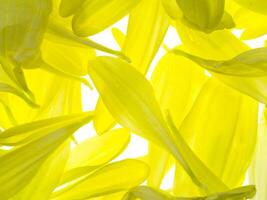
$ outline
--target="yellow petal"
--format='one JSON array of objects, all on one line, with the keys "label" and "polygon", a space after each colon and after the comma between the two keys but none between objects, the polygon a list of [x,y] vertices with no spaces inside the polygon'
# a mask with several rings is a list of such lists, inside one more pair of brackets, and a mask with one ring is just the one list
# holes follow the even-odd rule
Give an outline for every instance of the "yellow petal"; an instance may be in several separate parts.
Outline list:
[{"label": "yellow petal", "polygon": [[201,30],[201,31],[208,32],[218,29],[230,28],[234,25],[232,21],[231,16],[227,13],[224,12],[225,1],[223,0],[203,0],[200,2],[196,0],[176,0],[183,13],[185,20],[191,25]]},{"label": "yellow petal", "polygon": [[84,199],[97,196],[101,196],[105,194],[113,193],[118,191],[125,190],[129,189],[138,185],[144,181],[148,175],[149,170],[146,164],[140,161],[136,160],[129,160],[131,159],[117,162],[105,166],[88,175],[68,190],[62,193],[58,192],[55,196],[55,200],[60,200],[62,199],[67,200],[80,199]]},{"label": "yellow petal", "polygon": [[257,12],[264,14],[267,14],[267,2],[264,0],[235,0],[236,2],[245,7],[252,10],[252,11]]},{"label": "yellow petal", "polygon": [[[247,46],[235,37],[227,30],[214,32],[210,34],[205,34],[195,30],[190,29],[186,27],[181,24],[178,24],[177,29],[183,43],[184,48],[191,53],[202,58],[207,59],[225,60],[230,59],[239,54],[250,49]],[[266,91],[267,77],[243,77],[231,76],[214,73],[213,75],[220,80],[230,86],[252,97],[261,102],[266,103],[267,101]]]},{"label": "yellow petal", "polygon": [[228,188],[215,176],[208,169],[196,156],[190,149],[184,141],[181,135],[175,130],[176,137],[174,138],[167,124],[166,124],[157,102],[152,88],[148,81],[137,71],[129,64],[121,60],[109,57],[98,57],[97,59],[89,63],[89,73],[105,104],[111,113],[118,122],[132,131],[167,149],[182,165],[197,185],[207,191],[221,191]]},{"label": "yellow petal", "polygon": [[[38,137],[25,145],[18,148],[6,154],[0,158],[1,167],[0,168],[0,182],[2,186],[0,189],[1,199],[5,200],[10,198],[26,186],[32,179],[48,156],[52,153],[68,138],[81,126],[86,123],[90,120],[91,116],[87,114],[79,120],[69,124],[61,126],[56,129],[52,130],[47,133],[43,134],[39,132],[40,137]],[[31,129],[34,133],[35,125],[26,124],[21,126],[21,128],[17,128],[18,130],[17,134],[20,135],[25,131],[27,134],[27,130]]]},{"label": "yellow petal", "polygon": [[161,4],[161,0],[145,0],[140,3],[130,14],[127,32],[126,39],[124,45],[122,49],[126,56],[128,56],[131,60],[133,65],[142,73],[146,73],[148,69],[162,42],[169,25],[169,19],[163,8]]},{"label": "yellow petal", "polygon": [[[231,188],[239,186],[244,180],[247,169],[252,158],[256,142],[257,132],[257,119],[258,103],[249,97],[245,96],[212,78],[205,84],[194,105],[180,127],[180,130],[193,150],[198,156],[225,184]],[[186,175],[184,181],[182,177],[183,172],[178,168],[176,171],[176,194],[180,195],[184,194],[185,189],[180,187],[188,178]],[[188,187],[187,191],[187,195],[191,195],[192,191]],[[214,153],[216,153],[216,157],[214,157]]]},{"label": "yellow petal", "polygon": [[266,175],[267,171],[266,164],[267,159],[266,156],[266,149],[267,137],[266,133],[267,129],[266,118],[266,108],[265,108],[263,113],[264,113],[260,120],[258,127],[258,133],[257,144],[254,159],[251,164],[251,167],[249,171],[249,182],[255,184],[257,187],[257,194],[256,192],[255,200],[267,199],[266,182],[267,182]]},{"label": "yellow petal", "polygon": [[124,200],[135,200],[133,199],[149,200],[153,199],[154,200],[174,200],[172,199],[179,200],[188,200],[209,199],[217,200],[230,199],[249,199],[253,197],[255,195],[256,191],[255,186],[249,186],[251,185],[237,188],[221,193],[217,193],[209,196],[203,197],[193,197],[191,198],[177,197],[170,195],[165,192],[157,190],[144,186],[140,186],[133,189],[124,197]]},{"label": "yellow petal", "polygon": [[130,138],[130,134],[127,130],[120,128],[122,129],[118,129],[112,130],[101,136],[97,136],[93,138],[87,140],[81,143],[76,147],[72,151],[68,162],[67,169],[78,167],[87,166],[96,166],[104,164],[108,162],[114,158],[123,151],[129,142]]},{"label": "yellow petal", "polygon": [[45,135],[62,127],[68,126],[74,123],[76,123],[84,119],[89,118],[89,120],[92,114],[86,113],[80,113],[78,114],[68,115],[64,116],[37,121],[32,122],[13,127],[4,131],[0,134],[0,143],[3,145],[15,145],[19,144],[28,143],[32,141],[42,137]]},{"label": "yellow petal", "polygon": [[93,35],[101,31],[118,21],[130,12],[141,0],[130,0],[126,1],[122,0],[91,0],[85,2],[82,6],[78,13],[74,16],[73,21],[73,29],[75,33],[79,36],[88,36]]},{"label": "yellow petal", "polygon": [[113,127],[115,124],[116,123],[113,117],[107,109],[104,104],[101,98],[99,98],[95,109],[95,113],[93,122],[94,126],[95,129],[98,134],[101,135]]},{"label": "yellow petal", "polygon": [[41,167],[37,173],[31,181],[15,198],[19,199],[36,200],[36,199],[43,200],[48,200],[51,195],[53,191],[56,187],[64,171],[63,170],[66,164],[69,155],[70,147],[69,142],[67,142],[67,143],[58,148],[54,153],[49,156],[47,160],[43,163]]},{"label": "yellow petal", "polygon": [[179,50],[173,50],[174,53],[178,54],[183,55],[188,58],[197,63],[208,70],[221,74],[233,76],[243,76],[247,77],[262,76],[266,76],[267,74],[267,61],[266,57],[267,53],[267,48],[256,48],[242,53],[229,60],[224,60],[220,61],[214,60],[209,60],[198,57]]},{"label": "yellow petal", "polygon": [[85,1],[86,0],[77,0],[73,1],[65,0],[61,0],[60,5],[59,12],[62,17],[67,17],[75,13],[82,5]]}]

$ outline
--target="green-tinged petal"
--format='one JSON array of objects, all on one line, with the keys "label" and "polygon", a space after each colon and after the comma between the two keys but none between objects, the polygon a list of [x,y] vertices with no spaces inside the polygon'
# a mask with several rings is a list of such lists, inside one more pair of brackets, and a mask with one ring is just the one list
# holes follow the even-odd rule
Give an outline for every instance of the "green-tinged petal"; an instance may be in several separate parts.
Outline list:
[{"label": "green-tinged petal", "polygon": [[213,174],[208,169],[196,156],[190,149],[179,134],[174,138],[165,121],[155,97],[153,89],[147,80],[133,67],[129,64],[119,59],[108,57],[98,57],[97,59],[89,63],[89,73],[105,104],[111,113],[118,122],[132,131],[167,149],[181,164],[190,175],[196,184],[207,192],[224,191],[227,187]]},{"label": "green-tinged petal", "polygon": [[267,2],[264,0],[234,0],[242,6],[244,6],[246,8],[250,9],[255,12],[261,13],[266,15],[267,13]]},{"label": "green-tinged petal", "polygon": [[[175,55],[171,53],[168,53],[160,60],[156,67],[151,80],[155,93],[160,104],[163,110],[169,110],[177,127],[179,127],[181,123],[184,119],[186,115],[189,111],[193,104],[204,83],[208,78],[204,73],[204,71],[192,62],[180,56]],[[167,165],[169,154],[166,152],[160,152],[160,150],[155,147],[149,148],[149,155],[151,163],[151,174],[148,180],[150,185],[154,186],[159,185],[161,181],[164,176],[164,161],[166,162],[165,165]],[[161,157],[161,162],[157,162],[157,157]]]},{"label": "green-tinged petal", "polygon": [[124,45],[122,49],[126,56],[130,58],[133,64],[140,72],[145,73],[148,71],[150,65],[160,46],[162,42],[169,25],[169,19],[163,8],[161,4],[161,0],[145,0],[140,3],[131,13],[129,17],[128,27],[127,32],[126,39]]},{"label": "green-tinged petal", "polygon": [[56,68],[66,73],[72,74],[78,76],[82,76],[86,75],[87,71],[87,66],[88,60],[93,59],[95,56],[95,51],[92,49],[86,48],[82,48],[70,46],[49,41],[50,40],[45,40],[45,41],[42,46],[42,52],[43,50],[42,56],[44,61],[55,68]]},{"label": "green-tinged petal", "polygon": [[182,42],[184,48],[186,52],[191,52],[189,53],[206,59],[221,60],[227,60],[250,49],[250,48],[241,41],[234,36],[230,31],[226,30],[217,31],[209,34],[204,33],[186,26],[181,23],[177,21],[176,28]]},{"label": "green-tinged petal", "polygon": [[[32,179],[48,156],[53,152],[81,126],[86,123],[91,119],[90,115],[86,114],[86,116],[81,117],[80,120],[75,121],[71,124],[64,125],[45,134],[39,133],[42,136],[34,140],[8,153],[1,157],[0,158],[0,181],[1,185],[0,190],[0,195],[1,199],[5,200],[10,198],[26,186]],[[37,127],[30,127],[30,125],[22,125],[19,134],[21,134],[28,129],[32,130]],[[28,126],[26,130],[24,126]]]},{"label": "green-tinged petal", "polygon": [[167,13],[171,18],[175,20],[180,18],[182,17],[182,13],[176,1],[177,0],[162,0],[162,4],[165,9]]},{"label": "green-tinged petal", "polygon": [[93,122],[94,126],[95,129],[98,134],[101,135],[112,128],[114,126],[116,122],[113,117],[105,106],[101,98],[99,98],[95,109],[95,113]]},{"label": "green-tinged petal", "polygon": [[79,9],[85,1],[86,0],[77,0],[73,1],[67,0],[61,0],[60,5],[59,12],[62,17],[67,17],[74,14],[75,12],[79,10]]},{"label": "green-tinged petal", "polygon": [[217,73],[233,76],[250,77],[259,76],[267,76],[267,48],[256,48],[242,53],[229,60],[224,60],[220,61],[214,60],[209,60],[196,56],[190,54],[179,50],[173,50],[174,53],[182,55],[190,59],[206,69]]},{"label": "green-tinged petal", "polygon": [[[113,33],[120,46],[122,46],[123,51],[131,60],[131,61],[136,68],[143,73],[147,72],[151,63],[159,48],[161,44],[169,25],[169,20],[167,15],[162,7],[160,0],[149,0],[147,1],[142,1],[130,14],[126,38],[124,40],[124,35],[120,32],[117,31]],[[96,118],[94,122],[96,130],[100,134],[112,125],[114,121],[104,106],[99,102],[96,109]]]},{"label": "green-tinged petal", "polygon": [[4,83],[0,83],[0,91],[3,92],[9,93],[17,96],[18,97],[22,98],[27,104],[33,107],[38,107],[38,105],[29,98],[28,95],[23,92],[24,91],[18,90],[18,89]]},{"label": "green-tinged petal", "polygon": [[184,18],[188,24],[201,30],[205,32],[210,32],[217,29],[232,28],[233,24],[234,25],[230,15],[228,13],[224,12],[225,0],[200,0],[202,1],[194,0],[176,0],[177,3],[183,12]]},{"label": "green-tinged petal", "polygon": [[66,164],[69,154],[70,148],[69,142],[67,142],[67,143],[58,148],[54,153],[49,156],[47,160],[43,163],[41,167],[37,173],[31,181],[15,198],[15,199],[36,200],[36,199],[41,200],[48,200],[51,195],[53,191],[56,187],[64,171],[65,170],[63,170]]},{"label": "green-tinged petal", "polygon": [[84,199],[97,196],[101,196],[107,194],[129,189],[138,185],[144,181],[148,175],[149,170],[146,164],[140,161],[136,160],[124,160],[107,165],[101,168],[90,174],[81,180],[69,189],[67,191],[55,193],[55,198],[53,199],[60,200],[62,199],[67,200],[80,199]]},{"label": "green-tinged petal", "polygon": [[73,29],[75,33],[79,36],[88,36],[93,35],[99,32],[104,30],[104,29],[118,21],[129,13],[141,0],[127,0],[129,1],[121,0],[91,0],[85,2],[79,11],[74,15],[73,22]]},{"label": "green-tinged petal", "polygon": [[245,186],[237,188],[221,193],[211,194],[213,195],[202,197],[188,197],[190,198],[182,197],[176,197],[166,193],[166,192],[161,191],[151,188],[144,186],[140,186],[133,189],[126,195],[125,195],[123,200],[134,200],[138,198],[138,199],[143,200],[152,200],[150,199],[157,200],[212,200],[222,200],[229,199],[233,200],[244,199],[249,199],[251,198],[255,195],[256,191],[255,186],[249,185],[250,186]]},{"label": "green-tinged petal", "polygon": [[46,0],[42,1],[38,0],[28,0],[23,2],[23,3],[19,0],[10,1],[4,0],[0,6],[1,10],[0,19],[1,23],[0,28],[0,60],[2,67],[5,72],[15,84],[30,96],[33,96],[29,89],[25,80],[23,72],[21,66],[33,60],[40,55],[40,46],[43,40],[52,6],[51,0]]},{"label": "green-tinged petal", "polygon": [[[11,81],[14,86],[19,89],[26,93],[27,95],[33,99],[33,95],[31,91],[30,91],[26,82],[25,79],[24,73],[20,66],[16,65],[14,65],[12,61],[8,58],[0,56],[1,71],[9,78],[9,82]],[[6,79],[2,80],[5,81],[6,81]],[[1,76],[3,76],[2,74]]]},{"label": "green-tinged petal", "polygon": [[[247,46],[235,37],[227,30],[214,32],[210,34],[205,34],[195,30],[189,28],[182,25],[183,24],[178,24],[177,29],[183,43],[183,50],[190,53],[202,58],[212,60],[227,60],[232,58],[237,55],[249,50],[248,46]],[[263,103],[267,103],[267,97],[266,93],[267,83],[267,76],[259,77],[246,77],[222,75],[223,74],[213,73],[213,77],[214,76],[223,82],[232,87],[250,96]]]},{"label": "green-tinged petal", "polygon": [[20,65],[25,62],[27,62],[32,59],[39,54],[39,48],[42,42],[44,34],[46,30],[48,19],[52,8],[52,4],[51,0],[27,0],[22,3],[20,0],[16,0],[12,1],[5,0],[0,4],[1,11],[0,19],[1,23],[0,28],[0,52],[2,56],[8,56],[10,60],[13,60],[16,65]]},{"label": "green-tinged petal", "polygon": [[76,123],[86,118],[90,118],[92,114],[90,113],[81,113],[77,114],[69,115],[64,116],[37,121],[32,122],[13,127],[4,131],[0,133],[0,143],[3,145],[15,145],[23,143],[27,143],[42,137],[62,127],[68,126],[72,124]]},{"label": "green-tinged petal", "polygon": [[121,128],[119,129],[112,130],[101,136],[97,136],[93,138],[84,141],[75,147],[72,151],[68,163],[67,168],[69,169],[77,167],[88,166],[96,166],[104,164],[110,161],[123,151],[128,144],[130,139],[130,133],[125,129]]},{"label": "green-tinged petal", "polygon": [[[257,131],[258,103],[250,97],[245,96],[213,78],[206,83],[195,102],[192,108],[180,127],[180,131],[190,145],[192,149],[196,154],[225,184],[231,188],[239,186],[244,180],[248,166],[252,158],[256,143]],[[188,184],[187,189],[180,187],[180,185],[184,185],[186,182],[191,183],[186,174],[184,176],[182,170],[177,167],[176,170],[176,183],[175,192],[178,196],[184,194],[186,189],[186,195],[194,195]],[[216,157],[214,157],[214,153],[216,153]]]},{"label": "green-tinged petal", "polygon": [[[81,100],[81,85],[79,82],[64,78],[39,69],[32,70],[25,70],[26,78],[27,82],[31,85],[31,89],[34,93],[36,100],[41,107],[34,109],[30,107],[18,98],[11,95],[6,95],[3,99],[7,106],[9,106],[11,112],[15,119],[18,124],[44,119],[64,115],[78,113],[82,111]],[[12,123],[6,123],[2,117],[0,119],[0,123],[3,128],[7,128],[12,126]]]},{"label": "green-tinged petal", "polygon": [[124,54],[119,51],[114,50],[97,43],[87,38],[82,38],[75,35],[72,32],[57,21],[53,22],[50,22],[48,28],[47,34],[46,35],[47,39],[59,44],[66,45],[82,47],[87,48],[92,48],[118,56],[128,61],[130,60],[124,55]]}]

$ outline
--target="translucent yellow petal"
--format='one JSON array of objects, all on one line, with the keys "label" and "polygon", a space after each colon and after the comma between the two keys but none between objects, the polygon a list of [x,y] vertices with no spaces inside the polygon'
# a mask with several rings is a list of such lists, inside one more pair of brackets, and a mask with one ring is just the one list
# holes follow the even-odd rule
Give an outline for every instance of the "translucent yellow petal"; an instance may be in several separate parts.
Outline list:
[{"label": "translucent yellow petal", "polygon": [[146,73],[148,69],[162,42],[166,32],[169,25],[169,19],[163,8],[161,4],[161,0],[145,0],[140,3],[130,14],[127,32],[126,39],[124,45],[122,49],[125,54],[131,59],[133,65],[142,73]]},{"label": "translucent yellow petal", "polygon": [[233,76],[245,76],[250,77],[265,76],[267,75],[266,70],[267,72],[267,58],[266,60],[267,52],[267,48],[256,48],[242,53],[229,60],[223,60],[219,61],[215,60],[210,60],[204,59],[200,57],[195,56],[179,50],[173,50],[173,52],[178,54],[183,55],[188,58],[197,63],[208,70],[221,74]]},{"label": "translucent yellow petal", "polygon": [[112,130],[101,136],[97,136],[93,138],[86,140],[73,149],[71,153],[70,157],[68,161],[67,169],[78,167],[87,166],[96,166],[104,164],[110,161],[123,151],[129,142],[130,138],[129,132],[125,129],[118,129]]},{"label": "translucent yellow petal", "polygon": [[58,192],[55,196],[55,200],[59,200],[63,199],[66,200],[81,199],[85,199],[90,197],[101,196],[107,194],[129,189],[138,185],[144,181],[148,175],[149,170],[146,164],[140,161],[136,160],[124,160],[107,165],[90,174],[84,178],[68,190],[62,193]]},{"label": "translucent yellow petal", "polygon": [[101,135],[110,129],[114,126],[116,122],[113,117],[107,109],[104,104],[101,98],[99,98],[95,109],[95,113],[93,122],[94,126],[95,129],[98,134]]},{"label": "translucent yellow petal", "polygon": [[56,187],[64,171],[63,170],[66,164],[68,157],[70,149],[70,146],[68,141],[65,145],[64,143],[63,146],[57,149],[54,153],[49,156],[47,160],[43,163],[41,167],[37,173],[28,185],[17,195],[16,195],[15,199],[36,200],[36,199],[41,200],[48,200],[51,195],[53,191]]},{"label": "translucent yellow petal", "polygon": [[231,28],[234,24],[233,21],[228,13],[224,12],[225,1],[223,0],[203,0],[200,2],[197,0],[176,0],[176,1],[183,13],[184,18],[188,24],[190,27],[190,25],[197,28],[198,29],[205,32],[210,32],[217,29]]},{"label": "translucent yellow petal", "polygon": [[154,188],[160,188],[162,181],[166,174],[174,164],[174,160],[169,152],[152,143],[150,143],[149,146],[149,150],[147,162],[149,165],[150,169],[150,173],[147,182],[148,185]]},{"label": "translucent yellow petal", "polygon": [[246,186],[238,188],[233,189],[222,193],[217,193],[209,196],[203,197],[191,197],[187,198],[181,197],[177,197],[170,195],[165,192],[157,190],[144,186],[140,186],[133,189],[125,196],[123,200],[133,200],[137,199],[144,200],[152,200],[150,199],[157,200],[189,200],[210,199],[214,200],[233,199],[249,199],[253,197],[255,195],[256,191],[255,186]]},{"label": "translucent yellow petal", "polygon": [[[37,120],[69,114],[78,113],[82,111],[81,100],[81,85],[79,82],[60,77],[39,69],[32,70],[26,71],[26,76],[27,82],[31,85],[31,89],[34,93],[36,100],[40,106],[40,108],[36,108],[34,109],[30,107],[18,98],[11,95],[7,96],[3,99],[8,106],[18,125],[19,124]],[[11,127],[13,123],[5,124],[5,128]],[[3,120],[1,117],[0,119],[1,126]]]},{"label": "translucent yellow petal", "polygon": [[266,177],[267,169],[266,164],[267,160],[266,155],[267,134],[266,113],[266,107],[264,110],[264,114],[261,119],[259,123],[258,130],[257,146],[256,147],[255,156],[253,162],[251,163],[251,167],[249,173],[249,182],[255,184],[257,187],[257,192],[255,198],[255,200],[267,199],[266,183],[267,181]]},{"label": "translucent yellow petal", "polygon": [[[204,73],[204,71],[196,65],[190,61],[180,56],[168,53],[158,63],[152,76],[152,85],[155,90],[156,96],[163,110],[168,110],[172,116],[176,126],[179,127],[181,123],[184,119],[186,115],[189,111],[193,103],[201,89],[204,83],[208,78]],[[154,187],[159,186],[164,176],[164,171],[170,156],[167,152],[163,151],[161,153],[160,149],[152,146],[149,150],[149,153],[151,172],[150,176],[148,180],[150,185]],[[157,157],[160,157],[161,162],[157,162]]]},{"label": "translucent yellow petal", "polygon": [[[64,125],[45,134],[39,133],[42,137],[37,138],[29,143],[14,150],[6,154],[0,158],[0,181],[1,185],[0,190],[1,199],[5,200],[10,198],[26,186],[32,179],[48,156],[52,153],[68,138],[81,126],[86,123],[92,118],[88,114],[76,122],[75,120],[72,124]],[[28,129],[32,130],[37,127],[27,125],[22,125],[17,134],[21,134]]]},{"label": "translucent yellow petal", "polygon": [[[235,37],[228,31],[217,31],[210,34],[205,34],[195,30],[186,27],[181,24],[178,24],[177,29],[181,38],[183,45],[187,51],[193,54],[202,58],[208,59],[225,60],[230,59],[239,54],[250,49],[247,46]],[[252,97],[261,102],[266,103],[267,98],[265,88],[266,90],[267,77],[244,77],[230,76],[219,74],[213,74],[213,75],[228,85]]]},{"label": "translucent yellow petal", "polygon": [[53,42],[65,45],[76,46],[76,47],[93,48],[102,51],[112,54],[116,55],[128,61],[129,60],[124,54],[119,51],[114,50],[97,43],[87,38],[83,38],[79,37],[74,34],[66,27],[64,25],[60,20],[56,20],[54,21],[49,23],[48,29],[46,34],[46,38],[49,40],[53,41]]},{"label": "translucent yellow petal", "polygon": [[[204,163],[225,183],[231,188],[239,186],[244,180],[247,169],[252,158],[256,142],[257,132],[257,121],[258,103],[249,97],[245,96],[221,83],[215,79],[211,79],[205,84],[194,105],[180,127],[180,130],[193,150]],[[180,195],[184,194],[185,188],[180,187],[184,182],[182,175],[183,172],[178,168],[176,171],[176,194]],[[187,195],[191,195],[192,191],[188,187],[187,191]],[[216,152],[216,157],[214,157],[214,152]]]},{"label": "translucent yellow petal", "polygon": [[45,61],[50,65],[60,69],[61,71],[65,71],[71,74],[74,74],[78,76],[83,76],[86,74],[87,70],[87,64],[88,60],[93,59],[95,56],[95,51],[94,51],[90,49],[73,47],[60,44],[57,44],[46,40],[42,47],[43,53],[42,55],[44,60]]},{"label": "translucent yellow petal", "polygon": [[11,2],[7,0],[4,0],[1,4],[2,13],[0,16],[1,25],[0,28],[0,38],[1,48],[0,52],[2,56],[4,55],[9,57],[10,60],[13,60],[15,65],[19,65],[32,59],[39,53],[39,47],[43,39],[44,33],[46,30],[48,19],[52,8],[52,4],[51,0],[25,0],[22,5],[21,0],[15,0]]},{"label": "translucent yellow petal", "polygon": [[245,7],[252,10],[253,11],[258,12],[263,14],[267,14],[267,2],[264,0],[235,0],[236,2]]},{"label": "translucent yellow petal", "polygon": [[176,1],[177,0],[162,0],[162,4],[165,9],[167,13],[171,18],[175,20],[180,18],[182,17],[182,13]]},{"label": "translucent yellow petal", "polygon": [[92,114],[86,113],[80,113],[78,114],[68,115],[55,118],[51,118],[43,120],[37,121],[32,122],[13,127],[4,131],[0,133],[0,143],[3,145],[15,145],[20,144],[27,143],[42,137],[53,131],[54,131],[62,127],[68,126],[72,124],[76,123],[86,118],[90,118]]},{"label": "translucent yellow petal", "polygon": [[227,188],[216,176],[210,172],[206,166],[197,158],[184,141],[181,135],[175,130],[176,137],[174,138],[169,128],[164,119],[158,104],[154,95],[154,91],[148,81],[133,67],[129,64],[121,60],[109,57],[98,57],[97,59],[89,63],[89,73],[105,104],[111,113],[118,122],[132,131],[167,149],[182,165],[197,185],[207,191],[221,191]]},{"label": "translucent yellow petal", "polygon": [[235,13],[234,18],[237,28],[244,29],[244,31],[241,36],[241,39],[246,40],[247,40],[262,36],[263,35],[267,32],[267,26],[265,23],[266,19],[267,21],[267,16],[257,13],[254,12],[244,8],[241,8]]},{"label": "translucent yellow petal", "polygon": [[77,0],[73,1],[65,0],[61,0],[60,5],[59,12],[62,17],[67,17],[75,13],[82,5],[85,1],[86,0]]},{"label": "translucent yellow petal", "polygon": [[130,12],[141,0],[127,0],[129,1],[121,0],[91,0],[85,2],[82,6],[78,13],[75,14],[73,20],[73,29],[75,33],[79,36],[88,36],[93,35],[99,32],[104,30],[104,29],[118,21]]}]

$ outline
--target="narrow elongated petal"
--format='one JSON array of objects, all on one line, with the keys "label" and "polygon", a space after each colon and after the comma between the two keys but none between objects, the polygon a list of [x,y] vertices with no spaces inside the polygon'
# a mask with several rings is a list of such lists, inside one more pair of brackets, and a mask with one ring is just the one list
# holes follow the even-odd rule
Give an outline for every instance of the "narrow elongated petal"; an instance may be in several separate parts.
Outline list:
[{"label": "narrow elongated petal", "polygon": [[28,185],[17,195],[16,195],[15,199],[24,199],[33,200],[37,199],[42,200],[48,200],[51,195],[53,191],[56,187],[64,171],[63,170],[66,164],[69,155],[70,147],[69,142],[67,142],[57,149],[54,153],[49,156],[47,160],[43,163],[41,167],[37,173]]},{"label": "narrow elongated petal", "polygon": [[54,22],[50,22],[48,27],[47,34],[46,32],[47,39],[60,44],[74,46],[92,48],[102,51],[112,54],[116,55],[126,60],[129,60],[125,55],[118,51],[114,50],[111,49],[95,42],[87,38],[82,38],[75,35],[68,29],[61,24],[60,22],[56,21]]},{"label": "narrow elongated petal", "polygon": [[[3,100],[9,107],[12,114],[17,124],[22,124],[28,122],[54,117],[82,112],[81,99],[81,86],[80,82],[75,81],[64,78],[39,69],[31,70],[25,72],[27,81],[31,86],[31,89],[34,93],[36,100],[40,106],[37,110],[37,108],[33,109],[26,104],[18,98],[12,95],[6,96]],[[3,124],[4,123],[3,118],[0,118],[0,123],[4,128],[8,128],[12,126],[11,122]]]},{"label": "narrow elongated petal", "polygon": [[25,124],[18,126],[13,127],[1,133],[0,134],[0,143],[3,145],[15,145],[23,143],[27,143],[42,137],[45,135],[62,127],[68,126],[74,123],[76,123],[89,116],[89,114],[87,113],[83,113],[81,114],[77,114],[60,117],[43,120],[38,121]]},{"label": "narrow elongated petal", "polygon": [[129,143],[130,135],[128,131],[124,129],[116,129],[111,131],[110,131],[102,136],[97,136],[91,139],[89,139],[81,143],[76,147],[72,151],[68,162],[67,169],[78,167],[87,166],[96,166],[104,164],[108,162],[117,156],[127,145]]},{"label": "narrow elongated petal", "polygon": [[[179,127],[192,106],[205,81],[209,78],[204,75],[204,71],[192,62],[180,56],[175,55],[171,53],[167,53],[158,63],[152,76],[152,85],[155,90],[156,96],[163,110],[169,110],[169,111],[173,118],[175,125]],[[148,180],[148,184],[154,187],[159,186],[164,175],[165,168],[168,162],[170,156],[167,152],[163,151],[161,153],[160,149],[152,146],[150,146],[149,153],[151,172],[151,174]],[[161,157],[161,162],[157,162],[157,157]],[[166,162],[164,165],[164,161]]]},{"label": "narrow elongated petal", "polygon": [[[90,116],[86,115],[78,121],[68,125],[59,127],[43,135],[37,139],[4,155],[5,156],[0,157],[0,175],[0,182],[2,186],[0,189],[0,193],[1,199],[5,200],[9,198],[14,195],[26,186],[32,179],[48,156],[68,138],[72,135],[74,131],[84,124],[90,120]],[[30,127],[30,125],[26,125],[19,129],[22,134],[25,130],[25,126],[29,129],[34,129],[34,126]],[[16,176],[16,178],[12,177]]]},{"label": "narrow elongated petal", "polygon": [[[223,60],[227,60],[232,58],[237,55],[249,50],[247,46],[236,38],[227,30],[214,32],[208,35],[192,29],[190,29],[180,24],[177,28],[185,49],[191,53],[202,58],[209,59]],[[267,76],[259,77],[245,77],[231,76],[214,73],[213,75],[220,80],[230,86],[250,96],[263,103],[267,102],[266,90],[267,80]]]},{"label": "narrow elongated petal", "polygon": [[130,14],[126,38],[124,45],[122,49],[125,54],[131,59],[133,65],[142,73],[146,73],[148,69],[162,42],[169,25],[169,21],[168,17],[163,8],[161,4],[161,0],[145,0],[140,3]]},{"label": "narrow elongated petal", "polygon": [[138,185],[144,181],[148,175],[149,170],[146,164],[140,161],[136,160],[125,160],[121,161],[107,165],[90,174],[84,178],[75,185],[68,190],[64,192],[60,193],[60,191],[56,196],[55,200],[63,200],[84,199],[97,196],[101,196],[105,194],[112,193],[124,190],[127,190]]},{"label": "narrow elongated petal", "polygon": [[249,77],[260,76],[267,76],[267,48],[256,48],[242,53],[229,60],[218,61],[216,60],[209,60],[198,57],[179,50],[173,50],[173,52],[178,54],[183,55],[195,62],[199,64],[201,66],[211,71],[222,74],[234,76],[245,76]]},{"label": "narrow elongated petal", "polygon": [[204,197],[191,197],[187,198],[183,197],[176,197],[168,194],[162,191],[160,191],[144,186],[140,186],[133,189],[132,189],[128,195],[124,197],[124,200],[131,200],[135,199],[148,200],[154,199],[152,200],[199,200],[201,199],[206,200],[211,199],[215,200],[232,199],[249,199],[253,197],[255,195],[256,191],[255,186],[250,185],[252,186],[246,186],[238,188],[233,189],[222,193],[219,193]]},{"label": "narrow elongated petal", "polygon": [[88,36],[93,35],[103,30],[114,23],[122,18],[130,12],[141,0],[130,0],[126,1],[122,0],[91,0],[85,2],[79,12],[74,16],[73,21],[73,29],[75,33],[79,36]]},{"label": "narrow elongated petal", "polygon": [[[209,168],[231,188],[239,186],[244,180],[247,169],[252,158],[256,143],[257,131],[257,119],[258,105],[256,101],[230,88],[217,80],[213,78],[207,82],[196,100],[194,105],[185,119],[179,129],[196,154]],[[182,179],[182,172],[178,167],[176,170],[176,193],[179,195],[183,194],[184,189],[179,186],[182,185],[187,181]],[[188,189],[188,196],[193,192]],[[214,151],[216,155],[219,159],[214,158]]]},{"label": "narrow elongated petal", "polygon": [[152,88],[148,81],[137,71],[129,64],[118,59],[107,57],[98,57],[97,59],[89,63],[89,73],[103,100],[110,112],[119,123],[136,133],[165,148],[177,159],[189,174],[196,184],[207,192],[218,191],[222,191],[228,188],[211,172],[210,172],[189,148],[179,133],[175,132],[176,136],[174,138],[165,121],[158,105]]},{"label": "narrow elongated petal", "polygon": [[99,135],[101,135],[110,129],[114,126],[116,122],[113,117],[105,106],[101,98],[99,98],[95,109],[95,113],[93,123],[94,123],[94,127],[96,131]]}]

